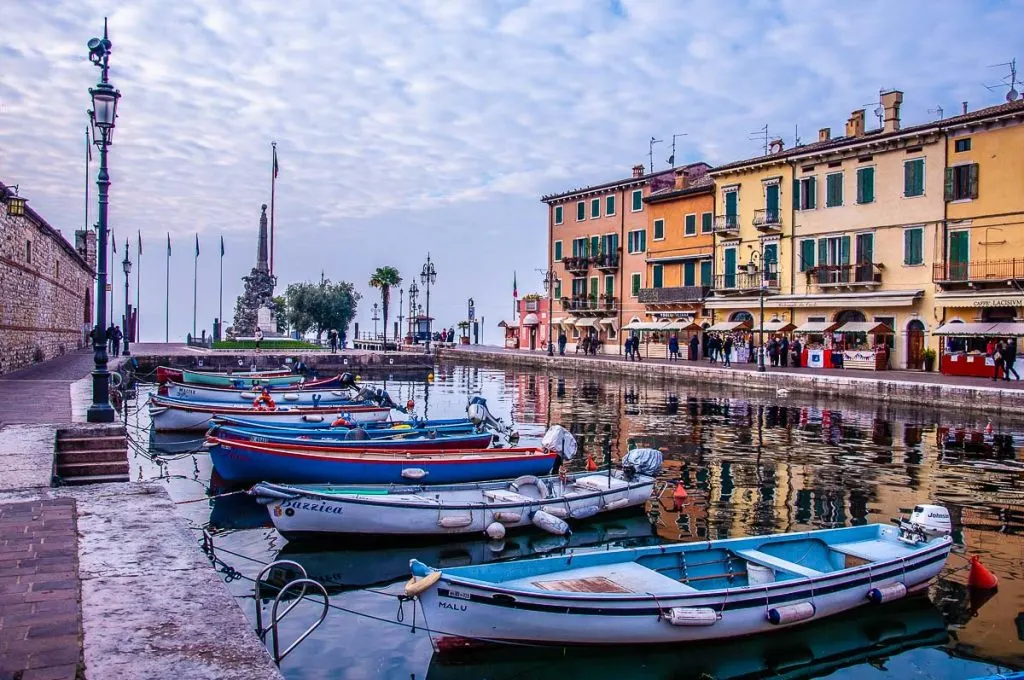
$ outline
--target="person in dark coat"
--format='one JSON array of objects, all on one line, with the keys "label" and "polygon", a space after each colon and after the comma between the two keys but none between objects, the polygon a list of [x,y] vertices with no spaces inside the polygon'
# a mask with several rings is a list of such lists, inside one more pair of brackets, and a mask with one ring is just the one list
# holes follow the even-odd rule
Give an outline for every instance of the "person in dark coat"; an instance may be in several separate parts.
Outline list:
[{"label": "person in dark coat", "polygon": [[673,333],[670,337],[668,342],[669,358],[671,360],[679,360],[679,344],[678,337]]},{"label": "person in dark coat", "polygon": [[733,339],[731,335],[726,337],[723,347],[723,358],[724,366],[731,367],[731,358],[730,358],[733,347]]},{"label": "person in dark coat", "polygon": [[105,332],[105,338],[107,346],[107,350],[108,354],[113,354],[113,346],[115,334],[115,327],[112,321]]},{"label": "person in dark coat", "polygon": [[567,337],[563,329],[562,331],[559,332],[557,343],[558,342],[559,355],[564,357],[565,353],[565,349],[567,342]]},{"label": "person in dark coat", "polygon": [[748,351],[748,363],[756,363],[756,358],[753,333],[748,336],[748,343],[747,341]]},{"label": "person in dark coat", "polygon": [[632,344],[634,360],[639,362],[641,359],[639,351],[640,342],[640,338],[638,334],[633,336],[633,342]]},{"label": "person in dark coat", "polygon": [[709,337],[708,343],[709,347],[708,350],[710,363],[713,364],[717,363],[718,353],[718,346],[719,340],[717,336],[713,335]]},{"label": "person in dark coat", "polygon": [[771,366],[778,366],[778,346],[775,338],[771,338],[768,342],[767,348]]},{"label": "person in dark coat", "polygon": [[692,361],[697,361],[699,354],[699,343],[697,335],[692,335],[689,345],[689,359]]},{"label": "person in dark coat", "polygon": [[794,339],[792,348],[794,357],[794,367],[800,367],[802,358],[802,347],[799,338]]},{"label": "person in dark coat", "polygon": [[1004,380],[1009,381],[1009,374],[1012,372],[1018,382],[1020,377],[1016,370],[1014,365],[1017,357],[1017,346],[1015,338],[1010,338],[1005,344],[1006,346],[1004,354]]},{"label": "person in dark coat", "polygon": [[1005,348],[1002,341],[997,341],[993,347],[991,353],[994,363],[994,372],[992,380],[995,381],[1000,378],[1000,371],[1003,370],[1005,379],[1004,361],[1005,359]]},{"label": "person in dark coat", "polygon": [[779,346],[779,353],[780,363],[782,367],[787,367],[789,362],[789,351],[790,347],[788,339],[784,336],[780,341]]}]

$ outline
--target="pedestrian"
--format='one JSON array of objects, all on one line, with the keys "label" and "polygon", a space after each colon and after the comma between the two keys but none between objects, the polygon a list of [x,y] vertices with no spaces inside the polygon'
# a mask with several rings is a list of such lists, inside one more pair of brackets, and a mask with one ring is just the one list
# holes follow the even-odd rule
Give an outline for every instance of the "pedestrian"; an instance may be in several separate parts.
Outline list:
[{"label": "pedestrian", "polygon": [[1017,347],[1015,338],[1010,338],[1006,343],[1006,349],[1004,353],[1004,378],[1007,382],[1011,371],[1014,375],[1018,382],[1021,378],[1015,368],[1015,363],[1017,355]]},{"label": "pedestrian", "polygon": [[264,337],[264,334],[261,328],[257,327],[254,334],[255,340],[255,348],[258,353],[261,349],[261,344]]},{"label": "pedestrian", "polygon": [[624,354],[627,361],[631,361],[632,341],[632,336],[627,336],[623,344]]},{"label": "pedestrian", "polygon": [[708,342],[709,346],[708,350],[709,358],[709,362],[713,364],[717,363],[718,348],[718,344],[719,340],[717,335],[711,335]]},{"label": "pedestrian", "polygon": [[639,335],[635,333],[633,341],[633,348],[634,360],[639,362],[641,359],[639,350],[640,340]]},{"label": "pedestrian", "polygon": [[119,356],[121,347],[121,342],[123,338],[123,335],[120,329],[120,327],[115,325],[113,335],[113,351],[112,353],[114,357]]},{"label": "pedestrian", "polygon": [[559,333],[557,343],[558,341],[559,355],[561,356],[565,356],[565,349],[567,342],[567,337],[564,330],[561,330]]},{"label": "pedestrian", "polygon": [[589,353],[589,336],[583,336],[578,344],[578,350],[582,350],[583,354],[586,355]]},{"label": "pedestrian", "polygon": [[[1001,341],[994,343],[990,343],[993,347],[992,356],[994,363],[994,371],[992,380],[995,381],[1000,378],[1000,370],[1004,368],[1004,364],[1005,356],[1003,352],[1004,347]],[[1005,369],[1004,371],[1004,379],[1005,377]]]},{"label": "pedestrian", "polygon": [[107,353],[113,355],[113,344],[115,333],[115,327],[112,321],[105,331],[105,337],[107,348]]},{"label": "pedestrian", "polygon": [[668,342],[669,358],[671,360],[678,360],[679,356],[679,343],[678,338],[674,332],[670,337]]},{"label": "pedestrian", "polygon": [[724,366],[731,367],[731,354],[733,347],[734,342],[732,336],[728,335],[725,340],[723,348]]},{"label": "pedestrian", "polygon": [[748,363],[754,363],[756,360],[753,336],[752,332],[748,337],[748,343],[747,341],[748,351]]},{"label": "pedestrian", "polygon": [[338,348],[338,334],[337,330],[332,328],[328,332],[328,337],[330,348],[332,353],[336,353]]},{"label": "pedestrian", "polygon": [[798,368],[801,366],[802,354],[802,347],[799,338],[795,338],[792,346],[794,367]]},{"label": "pedestrian", "polygon": [[689,350],[689,359],[692,361],[697,361],[699,354],[699,342],[696,334],[691,337],[690,341]]},{"label": "pedestrian", "polygon": [[788,339],[783,335],[779,345],[779,353],[781,365],[783,367],[787,367],[789,362],[789,350],[790,348]]},{"label": "pedestrian", "polygon": [[775,338],[771,338],[768,343],[768,352],[770,360],[770,363],[773,367],[778,365],[778,346]]}]

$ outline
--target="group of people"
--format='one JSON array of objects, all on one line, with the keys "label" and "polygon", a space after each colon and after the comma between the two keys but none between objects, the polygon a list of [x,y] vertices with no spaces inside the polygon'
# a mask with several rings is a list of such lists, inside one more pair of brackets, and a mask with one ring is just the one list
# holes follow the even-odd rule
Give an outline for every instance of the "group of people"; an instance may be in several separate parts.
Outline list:
[{"label": "group of people", "polygon": [[[732,366],[733,350],[746,344],[748,363],[757,363],[757,350],[755,346],[753,334],[748,334],[746,338],[740,335],[711,333],[704,335],[703,348],[703,357],[713,364],[720,363],[724,366]],[[773,336],[768,339],[764,347],[766,365],[786,367],[791,366],[800,367],[802,346],[798,338],[791,341],[785,336]],[[668,357],[670,361],[682,359],[679,337],[673,333],[668,340]],[[692,361],[696,361],[702,356],[701,343],[697,334],[690,336],[688,358]],[[630,354],[628,348],[626,352],[628,358]]]},{"label": "group of people", "polygon": [[434,342],[449,343],[454,343],[455,339],[455,333],[454,328],[451,327],[447,329],[442,328],[440,331],[433,332],[432,339]]},{"label": "group of people", "polygon": [[[581,338],[577,345],[576,350],[578,354],[581,350],[586,355],[596,355],[601,343],[596,334],[590,333]],[[560,351],[564,352],[564,346],[561,342],[561,335],[560,337]]]},{"label": "group of people", "polygon": [[111,323],[102,335],[106,343],[109,356],[119,357],[124,335],[119,326]]},{"label": "group of people", "polygon": [[992,358],[994,362],[994,371],[992,380],[995,381],[1000,378],[1000,373],[1002,373],[1002,379],[1006,381],[1010,380],[1010,373],[1014,374],[1016,381],[1021,379],[1014,366],[1017,355],[1016,338],[1009,338],[1008,340],[1004,339],[997,341],[993,340],[988,343],[986,350],[986,354]]}]

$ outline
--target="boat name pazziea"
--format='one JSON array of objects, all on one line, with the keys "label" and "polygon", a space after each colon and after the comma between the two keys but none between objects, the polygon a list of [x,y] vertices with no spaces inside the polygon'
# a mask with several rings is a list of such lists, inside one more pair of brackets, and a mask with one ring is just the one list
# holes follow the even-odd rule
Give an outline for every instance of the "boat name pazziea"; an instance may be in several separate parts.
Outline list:
[{"label": "boat name pazziea", "polygon": [[279,517],[282,507],[288,516],[293,516],[295,510],[306,510],[316,512],[338,514],[342,514],[343,510],[343,506],[332,506],[294,500],[290,500],[282,503],[276,510]]}]

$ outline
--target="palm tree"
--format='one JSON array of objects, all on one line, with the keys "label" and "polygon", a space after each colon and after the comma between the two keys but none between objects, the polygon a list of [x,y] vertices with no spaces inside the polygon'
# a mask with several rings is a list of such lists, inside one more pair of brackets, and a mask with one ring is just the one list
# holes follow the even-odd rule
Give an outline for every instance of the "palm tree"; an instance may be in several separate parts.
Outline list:
[{"label": "palm tree", "polygon": [[399,286],[403,281],[397,269],[391,266],[378,267],[369,280],[369,285],[380,289],[383,312],[384,328],[383,343],[384,351],[386,350],[388,315],[388,311],[390,299],[390,291],[391,287]]}]

